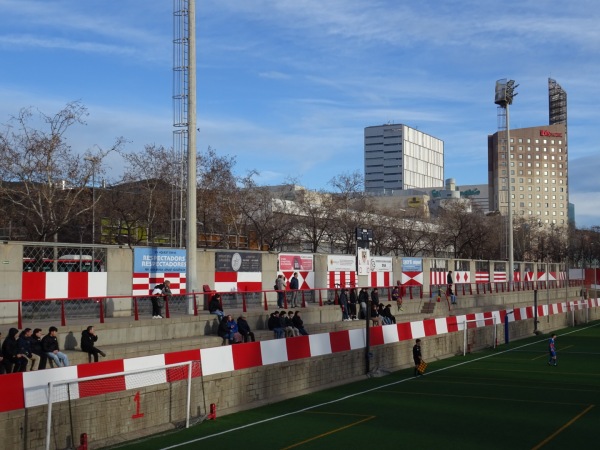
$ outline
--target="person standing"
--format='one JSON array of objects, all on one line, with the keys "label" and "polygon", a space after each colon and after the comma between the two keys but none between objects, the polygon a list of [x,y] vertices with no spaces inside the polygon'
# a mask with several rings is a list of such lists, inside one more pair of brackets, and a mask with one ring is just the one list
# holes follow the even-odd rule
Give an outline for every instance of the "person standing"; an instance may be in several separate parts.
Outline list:
[{"label": "person standing", "polygon": [[376,306],[378,306],[380,302],[379,297],[378,288],[376,287],[374,287],[371,292],[371,299],[372,303]]},{"label": "person standing", "polygon": [[298,291],[299,287],[298,272],[294,272],[292,277],[290,280],[289,286],[291,291],[291,308],[295,308],[299,307],[298,302],[298,296],[299,292]]},{"label": "person standing", "polygon": [[557,358],[555,344],[556,335],[554,332],[549,340],[549,356],[548,365],[558,366],[557,365]]},{"label": "person standing", "polygon": [[151,299],[152,305],[152,319],[161,319],[163,318],[162,314],[162,310],[163,302],[162,296],[165,285],[161,283],[156,285],[153,290]]},{"label": "person standing", "polygon": [[338,300],[339,300],[340,307],[342,310],[342,320],[345,321],[351,321],[350,317],[348,313],[348,289],[344,287],[341,291],[340,295]]},{"label": "person standing", "polygon": [[412,351],[413,353],[413,358],[415,366],[414,371],[414,376],[416,377],[422,375],[419,371],[419,367],[422,361],[422,355],[420,342],[422,341],[420,339],[416,339],[415,344]]},{"label": "person standing", "polygon": [[275,288],[277,291],[277,302],[278,308],[283,308],[284,306],[285,284],[285,278],[281,274],[277,276],[276,281]]},{"label": "person standing", "polygon": [[453,282],[453,277],[451,269],[447,274],[447,283],[449,288],[451,288],[454,283]]},{"label": "person standing", "polygon": [[356,288],[351,288],[350,291],[348,302],[348,306],[350,318],[353,320],[358,320],[357,315],[357,311],[356,306],[358,302],[357,291],[356,293]]},{"label": "person standing", "polygon": [[92,356],[94,361],[94,362],[98,362],[98,356],[99,354],[105,357],[106,355],[103,351],[95,347],[95,343],[98,339],[93,326],[88,326],[82,333],[80,346],[82,350],[88,354],[88,363],[92,363]]},{"label": "person standing", "polygon": [[358,300],[360,307],[360,319],[366,319],[367,317],[367,306],[369,299],[369,295],[367,291],[367,288],[363,287],[360,291],[358,298]]},{"label": "person standing", "polygon": [[397,281],[397,283],[394,287],[391,294],[392,301],[396,302],[398,312],[403,310],[402,305],[403,301],[402,298],[400,294],[400,281]]},{"label": "person standing", "polygon": [[59,348],[58,340],[56,336],[58,331],[56,327],[52,326],[49,329],[49,333],[42,338],[42,347],[48,358],[55,363],[58,367],[62,366],[65,367],[69,366],[69,360],[66,354],[62,353]]}]

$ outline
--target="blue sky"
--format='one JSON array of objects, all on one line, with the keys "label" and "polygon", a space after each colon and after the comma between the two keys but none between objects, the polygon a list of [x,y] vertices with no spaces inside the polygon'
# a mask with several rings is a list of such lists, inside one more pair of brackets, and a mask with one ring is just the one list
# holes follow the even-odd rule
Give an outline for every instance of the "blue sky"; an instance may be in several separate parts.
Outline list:
[{"label": "blue sky", "polygon": [[[512,78],[520,85],[511,112],[511,128],[542,125],[548,122],[547,77],[555,78],[568,93],[570,201],[576,205],[577,226],[600,225],[599,139],[600,10],[595,0],[573,0],[560,2],[464,0],[409,1],[401,0],[197,0],[198,121],[198,149],[214,148],[222,155],[236,156],[236,172],[241,175],[252,169],[259,170],[261,184],[277,184],[293,179],[312,189],[326,188],[332,176],[363,170],[363,127],[393,122],[404,123],[445,141],[445,178],[455,178],[459,185],[487,183],[487,135],[497,131],[497,112],[493,100],[494,82],[500,78]],[[127,138],[129,151],[152,143],[172,146],[172,50],[173,2],[169,0],[0,0],[0,123],[5,123],[23,107],[33,106],[50,115],[70,101],[81,100],[90,111],[86,126],[71,130],[73,148],[108,147],[118,135]],[[113,157],[110,172],[118,173],[121,162]]]}]

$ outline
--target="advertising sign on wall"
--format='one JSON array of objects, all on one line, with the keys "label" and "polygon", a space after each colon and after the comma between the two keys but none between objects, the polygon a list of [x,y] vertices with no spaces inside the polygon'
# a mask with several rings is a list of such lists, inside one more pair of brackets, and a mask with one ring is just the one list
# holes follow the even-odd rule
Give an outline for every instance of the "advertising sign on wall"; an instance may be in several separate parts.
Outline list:
[{"label": "advertising sign on wall", "polygon": [[172,273],[186,273],[186,249],[158,248],[153,248],[134,248],[134,272],[139,273],[163,273],[167,272]]},{"label": "advertising sign on wall", "polygon": [[405,272],[422,272],[423,268],[423,265],[422,258],[402,258],[402,271]]},{"label": "advertising sign on wall", "polygon": [[311,254],[285,254],[281,253],[283,254],[279,254],[279,271],[283,272],[286,271],[293,271],[297,270],[308,271],[314,271],[314,256]]},{"label": "advertising sign on wall", "polygon": [[186,249],[181,249],[150,247],[134,248],[134,263],[132,293],[134,295],[149,295],[156,284],[163,283],[167,280],[170,281],[170,289],[173,294],[182,294],[186,292]]},{"label": "advertising sign on wall", "polygon": [[373,256],[371,257],[370,270],[373,272],[393,272],[393,261],[392,257]]},{"label": "advertising sign on wall", "polygon": [[370,251],[367,249],[358,249],[358,275],[368,275],[370,268]]},{"label": "advertising sign on wall", "polygon": [[215,252],[215,272],[262,272],[262,259],[260,253],[240,252]]},{"label": "advertising sign on wall", "polygon": [[262,288],[262,255],[259,253],[243,252],[215,252],[215,266],[214,289],[219,292],[229,292],[260,291]]},{"label": "advertising sign on wall", "polygon": [[338,271],[345,271],[343,272],[351,271],[355,271],[356,267],[356,257],[353,255],[328,255],[327,262],[327,272]]}]

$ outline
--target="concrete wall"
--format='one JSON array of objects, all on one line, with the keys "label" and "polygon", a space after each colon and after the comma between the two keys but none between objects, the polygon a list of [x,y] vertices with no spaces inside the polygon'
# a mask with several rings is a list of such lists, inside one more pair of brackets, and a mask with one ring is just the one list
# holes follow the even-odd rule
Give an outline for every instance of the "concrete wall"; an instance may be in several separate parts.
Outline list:
[{"label": "concrete wall", "polygon": [[[192,387],[192,415],[197,416],[205,412],[205,405],[216,404],[218,415],[233,413],[365,378],[364,348],[339,353],[208,376],[194,379]],[[53,448],[65,448],[82,433],[89,433],[90,449],[170,429],[184,419],[186,382],[177,382],[72,401],[70,412],[68,402],[56,403],[53,416]],[[46,412],[45,406],[0,414],[0,433],[5,448],[42,449],[44,444]],[[397,343],[372,347],[371,368],[384,368],[388,370],[398,370],[412,366],[412,341],[402,341]],[[462,353],[463,333],[457,332],[436,336],[423,338],[423,357],[430,362]],[[539,326],[541,331],[548,332],[566,326],[572,319],[570,313],[544,317]],[[533,323],[531,319],[510,323],[510,340],[532,336]],[[493,327],[473,329],[470,339],[476,349],[493,342]],[[135,419],[137,403],[134,396],[139,393],[141,417]],[[600,318],[599,307],[590,311],[592,321]],[[577,311],[577,320],[582,322],[585,311]],[[503,341],[501,332],[498,340]]]}]

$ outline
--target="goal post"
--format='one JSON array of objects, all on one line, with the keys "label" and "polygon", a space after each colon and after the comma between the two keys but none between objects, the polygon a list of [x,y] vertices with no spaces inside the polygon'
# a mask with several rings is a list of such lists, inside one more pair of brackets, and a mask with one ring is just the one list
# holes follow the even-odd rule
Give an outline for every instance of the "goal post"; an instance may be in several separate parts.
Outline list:
[{"label": "goal post", "polygon": [[[492,330],[491,339],[492,341],[489,347],[496,348],[497,342],[497,318],[493,315],[492,317],[476,319],[466,319],[462,322],[463,330],[463,356],[466,356],[468,344],[469,331],[472,331],[471,336],[477,334],[482,335],[484,342],[489,333],[489,326],[485,323],[492,320]],[[475,327],[469,327],[469,324],[475,324]],[[483,325],[479,325],[483,323]]]},{"label": "goal post", "polygon": [[[201,377],[199,360],[159,366],[91,376],[67,380],[49,381],[47,391],[46,450],[50,450],[54,434],[60,436],[54,440],[60,440],[68,434],[73,442],[81,430],[92,433],[97,440],[109,439],[119,434],[118,426],[122,426],[129,419],[137,424],[143,421],[147,427],[166,423],[160,412],[167,409],[168,422],[177,421],[182,424],[185,417],[185,428],[190,427],[190,421],[192,398],[192,378]],[[153,403],[149,400],[151,408],[146,414],[140,411],[140,389],[152,396]],[[60,419],[55,427],[58,431],[53,434],[53,412],[55,404],[69,402],[64,406],[56,410],[68,412],[68,416],[56,416]],[[131,415],[130,405],[123,409],[124,399],[131,398],[132,390],[137,390],[134,399],[135,414]]]},{"label": "goal post", "polygon": [[567,302],[567,311],[571,313],[570,321],[570,325],[575,328],[577,317],[582,322],[587,324],[589,321],[589,304],[588,300],[583,300],[579,299],[581,300],[576,300]]}]

